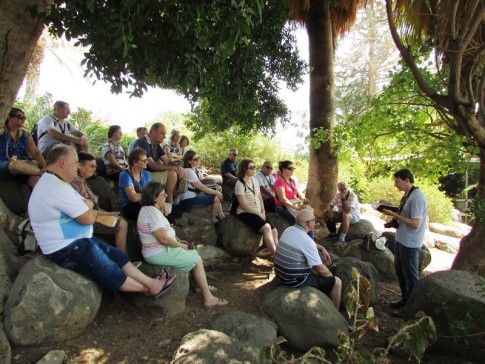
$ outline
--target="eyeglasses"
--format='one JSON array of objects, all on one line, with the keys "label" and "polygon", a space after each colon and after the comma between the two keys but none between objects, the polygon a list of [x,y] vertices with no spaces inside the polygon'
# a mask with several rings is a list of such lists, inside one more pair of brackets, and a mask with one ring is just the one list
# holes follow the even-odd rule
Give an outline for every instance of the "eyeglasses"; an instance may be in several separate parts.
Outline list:
[{"label": "eyeglasses", "polygon": [[92,164],[82,163],[82,162],[80,163],[84,166],[91,167],[89,168],[95,169],[97,167],[96,164]]},{"label": "eyeglasses", "polygon": [[22,115],[13,115],[15,116],[11,116],[20,120],[26,120],[26,116]]},{"label": "eyeglasses", "polygon": [[232,153],[233,156],[237,157],[239,155],[237,154]]},{"label": "eyeglasses", "polygon": [[253,165],[254,166],[249,166],[248,169],[253,170],[255,170],[256,167]]},{"label": "eyeglasses", "polygon": [[266,170],[267,169],[273,170],[273,167],[271,166],[265,166]]},{"label": "eyeglasses", "polygon": [[294,167],[287,167],[286,169],[293,171],[297,168]]},{"label": "eyeglasses", "polygon": [[199,160],[198,156],[197,158],[192,158],[193,161],[199,161]]},{"label": "eyeglasses", "polygon": [[139,161],[144,163],[148,163],[148,159],[140,159]]}]

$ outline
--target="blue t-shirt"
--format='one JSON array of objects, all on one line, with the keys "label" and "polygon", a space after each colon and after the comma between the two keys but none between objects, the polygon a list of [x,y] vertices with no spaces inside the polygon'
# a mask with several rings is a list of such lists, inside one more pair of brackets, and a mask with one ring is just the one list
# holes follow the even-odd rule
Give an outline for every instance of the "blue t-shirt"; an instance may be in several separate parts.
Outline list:
[{"label": "blue t-shirt", "polygon": [[122,171],[120,174],[118,183],[120,199],[122,207],[126,206],[131,202],[128,197],[124,189],[126,187],[130,186],[134,186],[136,191],[138,188],[140,192],[147,183],[151,180],[150,174],[147,171],[143,170],[141,172],[141,182],[134,181],[130,174],[126,171]]},{"label": "blue t-shirt", "polygon": [[222,162],[221,167],[221,174],[224,182],[229,179],[229,178],[225,176],[226,173],[230,173],[235,176],[237,175],[237,167],[238,165],[236,161],[232,161],[228,158]]}]

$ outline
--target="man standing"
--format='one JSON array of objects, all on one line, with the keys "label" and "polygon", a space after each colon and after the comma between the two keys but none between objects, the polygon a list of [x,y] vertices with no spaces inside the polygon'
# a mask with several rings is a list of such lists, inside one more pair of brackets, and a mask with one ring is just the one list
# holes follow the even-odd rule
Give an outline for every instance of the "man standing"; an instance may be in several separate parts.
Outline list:
[{"label": "man standing", "polygon": [[237,165],[236,159],[238,155],[238,150],[232,147],[229,151],[228,159],[227,157],[221,164],[221,174],[223,179],[223,183],[229,186],[234,187],[238,179],[237,177],[237,169],[238,163]]},{"label": "man standing", "polygon": [[275,182],[275,178],[272,174],[273,168],[271,161],[265,161],[262,166],[261,170],[256,173],[255,177],[258,181],[260,185],[260,189],[261,195],[263,199],[264,207],[267,212],[274,212],[275,208],[275,203],[274,201],[275,195],[273,191],[273,186]]},{"label": "man standing", "polygon": [[296,224],[287,228],[283,233],[276,248],[275,258],[274,263],[276,275],[282,283],[290,287],[301,288],[307,286],[313,287],[318,289],[329,296],[337,309],[339,308],[341,297],[341,291],[342,283],[340,279],[334,276],[322,261],[322,256],[325,263],[330,264],[331,260],[330,256],[324,247],[317,244],[306,234],[315,228],[315,217],[314,212],[308,209],[298,210],[296,217]]},{"label": "man standing", "polygon": [[394,256],[394,268],[400,286],[402,299],[391,303],[391,307],[398,308],[404,307],[415,284],[419,279],[419,253],[422,246],[426,227],[427,211],[427,202],[423,193],[414,186],[414,177],[411,171],[407,169],[403,169],[394,173],[394,183],[397,188],[404,193],[397,213],[389,210],[383,210],[384,214],[391,216],[395,219],[396,228]]},{"label": "man standing", "polygon": [[[339,182],[337,186],[338,187],[338,191],[326,211],[323,212],[323,219],[330,233],[327,237],[336,239],[337,235],[335,222],[341,222],[340,233],[338,240],[334,244],[334,246],[339,248],[346,245],[345,238],[351,224],[357,223],[360,219],[359,203],[357,195],[352,191],[348,189],[345,182]],[[337,207],[337,211],[334,211],[334,207]]]},{"label": "man standing", "polygon": [[147,128],[145,127],[138,127],[136,130],[137,137],[138,138],[131,141],[128,146],[128,150],[127,154],[129,154],[134,148],[137,140],[144,137],[147,133]]},{"label": "man standing", "polygon": [[149,278],[136,268],[121,250],[99,241],[93,235],[93,226],[98,212],[92,209],[92,201],[84,200],[82,196],[76,192],[70,184],[77,175],[78,167],[78,157],[74,148],[63,144],[59,144],[52,147],[47,156],[47,162],[46,172],[42,176],[33,191],[29,201],[28,210],[35,236],[44,256],[49,260],[61,266],[93,279],[105,288],[111,291],[138,292],[158,299],[174,283],[176,276],[168,280],[164,271],[159,278]]},{"label": "man standing", "polygon": [[174,164],[169,156],[166,155],[161,145],[166,137],[167,131],[166,127],[160,123],[156,123],[151,126],[149,133],[136,141],[135,146],[143,149],[147,152],[148,164],[147,169],[150,173],[152,181],[156,181],[165,185],[165,190],[168,196],[166,204],[169,204],[169,212],[174,200],[174,192],[178,179],[185,178],[185,172],[183,168]]},{"label": "man standing", "polygon": [[56,101],[54,104],[54,110],[53,114],[47,115],[37,122],[37,141],[39,149],[44,155],[53,144],[63,143],[71,145],[75,147],[80,151],[88,152],[88,142],[85,134],[75,129],[73,125],[67,121],[64,121],[70,116],[70,108],[68,103],[63,101]]}]

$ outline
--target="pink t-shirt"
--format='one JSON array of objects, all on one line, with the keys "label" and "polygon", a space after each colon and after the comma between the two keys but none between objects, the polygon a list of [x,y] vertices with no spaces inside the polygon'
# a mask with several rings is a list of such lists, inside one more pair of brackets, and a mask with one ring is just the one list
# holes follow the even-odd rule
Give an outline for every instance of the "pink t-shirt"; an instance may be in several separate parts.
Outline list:
[{"label": "pink t-shirt", "polygon": [[281,186],[284,188],[286,198],[289,200],[293,199],[298,198],[298,190],[296,184],[293,179],[290,179],[291,184],[289,184],[282,178],[280,177],[276,179],[276,180],[273,187],[273,190],[275,194],[275,204],[278,206],[284,206],[284,205],[277,197],[276,189]]}]

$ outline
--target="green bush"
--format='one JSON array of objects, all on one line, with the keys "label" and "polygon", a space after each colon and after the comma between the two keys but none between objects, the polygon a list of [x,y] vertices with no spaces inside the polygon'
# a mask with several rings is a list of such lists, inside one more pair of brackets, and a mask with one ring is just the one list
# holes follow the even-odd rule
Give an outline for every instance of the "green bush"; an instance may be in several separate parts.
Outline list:
[{"label": "green bush", "polygon": [[[450,222],[451,211],[453,207],[452,201],[440,190],[438,184],[425,180],[416,180],[415,183],[420,189],[426,197],[428,202],[428,213],[430,222],[434,222],[446,224]],[[362,183],[363,189],[361,195],[363,203],[372,203],[379,200],[385,200],[398,206],[404,192],[399,191],[394,185],[392,177],[379,177]]]}]

